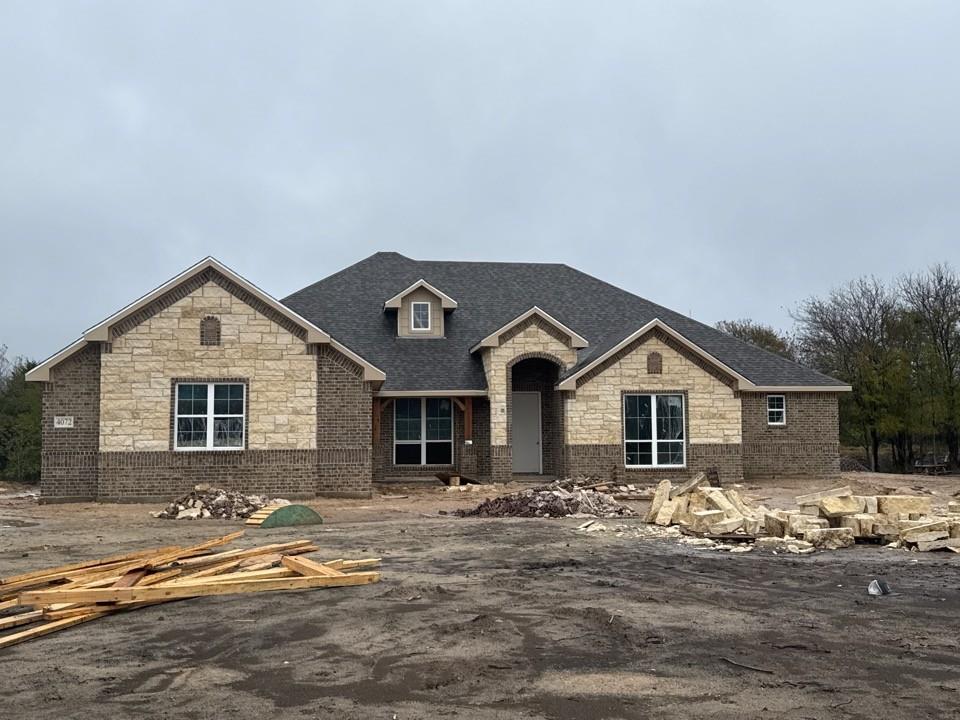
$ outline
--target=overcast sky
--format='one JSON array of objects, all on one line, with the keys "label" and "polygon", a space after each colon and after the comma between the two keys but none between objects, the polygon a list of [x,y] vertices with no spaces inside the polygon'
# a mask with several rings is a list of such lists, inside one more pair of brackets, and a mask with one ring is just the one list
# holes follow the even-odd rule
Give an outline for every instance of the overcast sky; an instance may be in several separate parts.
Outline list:
[{"label": "overcast sky", "polygon": [[960,230],[960,2],[797,1],[467,2],[65,2],[0,0],[0,341],[14,353],[44,358],[108,315],[203,257],[211,254],[279,298],[379,250],[395,250],[415,258],[564,262],[706,322],[746,316],[784,327],[796,302],[863,273],[888,277],[944,259],[959,264]]}]

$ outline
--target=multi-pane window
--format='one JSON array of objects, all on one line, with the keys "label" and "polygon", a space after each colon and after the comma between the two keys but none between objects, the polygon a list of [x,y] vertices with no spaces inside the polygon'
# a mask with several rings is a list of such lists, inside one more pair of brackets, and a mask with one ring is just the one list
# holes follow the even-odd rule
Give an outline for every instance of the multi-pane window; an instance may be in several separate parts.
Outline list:
[{"label": "multi-pane window", "polygon": [[413,302],[411,305],[411,330],[430,330],[430,302]]},{"label": "multi-pane window", "polygon": [[781,395],[767,395],[767,407],[768,425],[786,425],[786,419],[785,396]]},{"label": "multi-pane window", "polygon": [[624,396],[624,418],[625,464],[629,467],[685,466],[685,441],[684,396],[680,394],[632,394]]},{"label": "multi-pane window", "polygon": [[398,465],[448,465],[453,463],[453,419],[452,402],[446,398],[396,398],[394,405],[394,462]]},{"label": "multi-pane window", "polygon": [[215,449],[220,450],[242,449],[244,445],[245,385],[236,383],[181,383],[176,386],[175,426],[175,446],[177,450]]}]

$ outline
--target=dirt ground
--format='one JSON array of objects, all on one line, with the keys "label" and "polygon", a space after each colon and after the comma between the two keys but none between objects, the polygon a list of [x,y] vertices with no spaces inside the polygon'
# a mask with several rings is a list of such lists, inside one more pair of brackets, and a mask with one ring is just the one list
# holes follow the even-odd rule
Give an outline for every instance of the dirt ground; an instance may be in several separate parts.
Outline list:
[{"label": "dirt ground", "polygon": [[[462,519],[437,513],[474,505],[486,493],[394,488],[368,501],[317,501],[327,522],[321,527],[249,531],[237,547],[308,537],[324,549],[313,557],[384,557],[380,584],[350,588],[186,600],[113,616],[0,651],[0,717],[61,718],[378,718],[402,720],[445,717],[484,720],[507,718],[945,718],[960,715],[960,556],[948,553],[911,553],[869,546],[805,556],[719,553],[660,539],[577,532],[578,519]],[[239,522],[153,520],[144,505],[38,505],[29,499],[0,498],[0,576],[145,547],[205,539],[241,527]],[[960,487],[960,479],[857,475],[846,477],[860,489],[924,486],[944,502]],[[794,494],[820,488],[799,484],[749,484],[745,490],[769,506],[788,506]],[[885,577],[896,594],[879,598],[869,597],[865,588],[874,577]],[[608,526],[640,524],[638,520],[604,520]]]}]

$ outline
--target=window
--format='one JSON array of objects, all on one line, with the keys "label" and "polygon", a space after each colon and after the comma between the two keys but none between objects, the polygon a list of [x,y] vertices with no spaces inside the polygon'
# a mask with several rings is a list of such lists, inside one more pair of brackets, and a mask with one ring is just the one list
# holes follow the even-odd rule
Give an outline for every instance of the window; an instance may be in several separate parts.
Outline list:
[{"label": "window", "polygon": [[411,305],[411,330],[427,331],[431,329],[430,317],[431,313],[431,302],[413,302]]},{"label": "window", "polygon": [[175,427],[175,449],[180,450],[237,450],[244,448],[245,385],[230,383],[181,383],[176,385]]},{"label": "window", "polygon": [[448,465],[453,463],[453,425],[452,402],[446,398],[397,398],[395,402],[394,424],[395,428],[394,461],[395,465]]},{"label": "window", "polygon": [[768,425],[786,425],[785,395],[769,395],[767,398],[767,409]]},{"label": "window", "polygon": [[650,394],[624,396],[624,417],[625,463],[627,467],[681,467],[685,465],[685,429],[684,396],[679,394]]}]

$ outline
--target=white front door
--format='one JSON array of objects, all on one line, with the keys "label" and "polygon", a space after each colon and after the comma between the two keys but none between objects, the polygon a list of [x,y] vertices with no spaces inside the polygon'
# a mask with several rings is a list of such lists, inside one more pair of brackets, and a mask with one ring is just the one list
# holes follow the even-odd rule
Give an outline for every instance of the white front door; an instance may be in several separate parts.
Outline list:
[{"label": "white front door", "polygon": [[541,441],[540,392],[512,392],[512,453],[513,473],[542,473],[541,456]]}]

